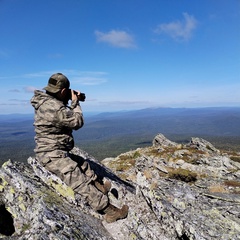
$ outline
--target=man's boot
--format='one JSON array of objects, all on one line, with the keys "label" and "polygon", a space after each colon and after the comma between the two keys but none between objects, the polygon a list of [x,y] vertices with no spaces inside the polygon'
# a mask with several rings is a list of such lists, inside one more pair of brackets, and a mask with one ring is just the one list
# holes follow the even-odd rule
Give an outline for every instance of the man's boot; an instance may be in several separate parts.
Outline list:
[{"label": "man's boot", "polygon": [[128,209],[130,208],[126,205],[123,205],[121,209],[118,208],[110,204],[102,211],[105,213],[105,218],[106,222],[111,223],[117,221],[117,220],[126,218],[128,214]]},{"label": "man's boot", "polygon": [[110,190],[111,188],[111,182],[107,180],[104,184],[102,184],[98,181],[94,181],[94,184],[96,188],[104,194],[106,195]]}]

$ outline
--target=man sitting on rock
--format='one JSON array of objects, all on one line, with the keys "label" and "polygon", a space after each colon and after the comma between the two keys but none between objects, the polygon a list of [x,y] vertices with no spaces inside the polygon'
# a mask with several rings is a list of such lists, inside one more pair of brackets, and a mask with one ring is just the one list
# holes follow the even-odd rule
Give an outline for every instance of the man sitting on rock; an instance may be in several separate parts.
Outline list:
[{"label": "man sitting on rock", "polygon": [[[60,73],[56,73],[51,76],[46,87],[44,88],[46,92],[38,90],[35,91],[31,103],[35,110],[35,119],[34,123],[36,135],[35,138],[36,145],[35,150],[37,160],[48,170],[56,175],[82,197],[86,199],[89,204],[94,210],[102,212],[105,214],[105,220],[108,222],[113,222],[127,217],[128,211],[128,207],[126,204],[120,209],[109,203],[109,199],[107,193],[111,188],[111,184],[108,180],[105,183],[101,182],[96,174],[91,168],[88,162],[83,160],[81,161],[77,160],[75,155],[68,153],[74,146],[74,141],[72,133],[73,130],[77,130],[82,127],[84,123],[83,116],[79,101],[84,101],[86,98],[80,99],[85,96],[78,91],[74,91],[70,89],[70,83],[67,77]],[[71,98],[71,103],[69,107],[67,104]]]}]

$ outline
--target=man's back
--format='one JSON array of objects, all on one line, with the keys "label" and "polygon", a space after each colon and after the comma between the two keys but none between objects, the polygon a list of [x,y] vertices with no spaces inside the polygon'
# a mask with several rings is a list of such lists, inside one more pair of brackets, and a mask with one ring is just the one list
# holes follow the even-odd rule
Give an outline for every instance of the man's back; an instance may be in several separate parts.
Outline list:
[{"label": "man's back", "polygon": [[69,108],[61,101],[46,93],[36,90],[31,102],[35,110],[35,121],[34,123],[36,135],[35,138],[36,144],[35,153],[47,152],[55,150],[59,150],[70,151],[74,147],[74,143],[72,133],[72,129],[79,129],[83,124],[82,114],[79,106],[75,111]]}]

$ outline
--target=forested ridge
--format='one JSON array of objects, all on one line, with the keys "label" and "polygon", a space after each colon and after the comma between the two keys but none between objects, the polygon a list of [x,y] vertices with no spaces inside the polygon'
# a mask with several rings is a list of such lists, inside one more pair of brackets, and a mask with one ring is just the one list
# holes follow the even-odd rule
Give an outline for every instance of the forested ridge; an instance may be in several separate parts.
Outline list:
[{"label": "forested ridge", "polygon": [[[177,142],[187,142],[192,137],[201,137],[213,143],[217,148],[232,151],[239,151],[240,141],[240,108],[204,108],[198,109],[176,108],[158,108],[154,109],[144,109],[135,111],[131,111],[110,113],[104,113],[91,116],[85,116],[85,124],[83,128],[74,132],[75,142],[76,146],[86,151],[97,159],[101,160],[107,157],[113,157],[123,152],[145,146],[150,146],[153,138],[157,133],[162,133],[170,139]],[[34,156],[33,150],[35,145],[34,138],[33,115],[0,115],[0,135],[1,139],[0,150],[0,162],[1,164],[9,159],[25,162],[29,156]]]}]

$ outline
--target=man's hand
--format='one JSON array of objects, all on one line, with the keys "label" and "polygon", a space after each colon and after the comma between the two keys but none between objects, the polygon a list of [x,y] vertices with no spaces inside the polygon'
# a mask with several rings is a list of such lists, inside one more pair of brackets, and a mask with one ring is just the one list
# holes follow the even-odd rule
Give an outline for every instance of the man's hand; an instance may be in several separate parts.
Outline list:
[{"label": "man's hand", "polygon": [[71,94],[72,98],[71,97],[72,101],[74,100],[78,100],[78,96],[80,96],[80,92],[79,91],[71,90]]}]

